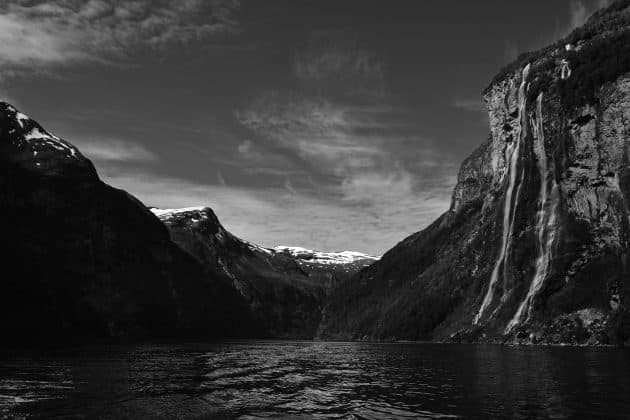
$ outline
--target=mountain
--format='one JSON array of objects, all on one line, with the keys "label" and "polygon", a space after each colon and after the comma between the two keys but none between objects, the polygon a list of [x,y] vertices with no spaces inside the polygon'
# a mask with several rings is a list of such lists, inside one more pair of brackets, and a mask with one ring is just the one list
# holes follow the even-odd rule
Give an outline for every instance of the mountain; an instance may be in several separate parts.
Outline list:
[{"label": "mountain", "polygon": [[442,340],[453,341],[531,343],[622,343],[630,337],[629,205],[630,193],[630,1],[623,0],[597,13],[566,38],[542,50],[524,55],[500,72],[483,94],[490,121],[490,137],[462,163],[449,210],[427,228],[403,240],[378,261],[340,286],[330,298],[319,334],[321,338]]},{"label": "mountain", "polygon": [[337,285],[374,261],[374,257],[352,252],[326,253],[286,247],[266,249],[242,240],[227,232],[209,208],[170,210],[149,209],[127,192],[108,186],[100,180],[92,163],[71,144],[45,130],[42,126],[7,103],[0,103],[0,210],[3,236],[2,247],[3,277],[0,283],[0,329],[6,337],[18,343],[28,341],[123,337],[129,338],[186,336],[207,338],[220,337],[267,337],[312,338],[320,322],[324,300]]},{"label": "mountain", "polygon": [[6,343],[32,341],[111,337],[157,337],[194,334],[207,337],[255,335],[247,307],[226,276],[209,276],[204,267],[170,240],[168,229],[141,203],[124,191],[110,187],[100,180],[93,165],[71,144],[48,132],[36,122],[3,101],[0,105],[0,206],[2,273],[0,284],[0,330]]},{"label": "mountain", "polygon": [[313,338],[321,319],[321,313],[326,297],[340,284],[364,267],[374,262],[377,258],[354,252],[325,253],[293,247],[264,248],[237,238],[225,229],[211,209],[203,207],[165,210],[154,208],[150,210],[164,222],[170,232],[172,239],[198,261],[211,277],[221,273],[230,278],[232,286],[246,302],[261,331],[272,337]]}]

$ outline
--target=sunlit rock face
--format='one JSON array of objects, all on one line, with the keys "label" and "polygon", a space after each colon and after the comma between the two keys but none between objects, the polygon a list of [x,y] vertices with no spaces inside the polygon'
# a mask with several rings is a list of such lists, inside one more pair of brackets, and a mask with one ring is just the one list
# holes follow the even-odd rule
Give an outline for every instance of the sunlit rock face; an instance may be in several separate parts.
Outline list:
[{"label": "sunlit rock face", "polygon": [[28,341],[40,344],[49,340],[156,337],[187,335],[214,337],[229,335],[248,336],[255,333],[244,302],[229,286],[228,279],[221,275],[209,276],[197,262],[170,240],[168,230],[144,205],[127,193],[104,184],[98,177],[93,165],[77,148],[46,130],[36,122],[7,103],[0,103],[0,215],[2,275],[0,279],[0,331],[7,346]]},{"label": "sunlit rock face", "polygon": [[319,333],[323,337],[362,339],[431,339],[435,340],[570,343],[619,343],[630,338],[630,324],[628,315],[630,276],[627,263],[629,228],[630,175],[628,153],[630,146],[630,61],[617,59],[630,49],[630,2],[622,1],[597,14],[566,39],[538,52],[525,55],[501,72],[483,94],[489,113],[490,137],[461,166],[450,210],[425,230],[410,236],[384,255],[382,259],[347,282],[331,298]]},{"label": "sunlit rock face", "polygon": [[264,248],[236,237],[225,229],[211,209],[202,207],[166,210],[151,209],[169,229],[172,239],[204,266],[210,276],[220,273],[229,278],[232,286],[247,304],[258,327],[267,337],[286,338],[313,338],[320,321],[325,299],[341,282],[345,281],[361,269],[374,262],[377,258],[355,252],[327,253],[294,247]]}]

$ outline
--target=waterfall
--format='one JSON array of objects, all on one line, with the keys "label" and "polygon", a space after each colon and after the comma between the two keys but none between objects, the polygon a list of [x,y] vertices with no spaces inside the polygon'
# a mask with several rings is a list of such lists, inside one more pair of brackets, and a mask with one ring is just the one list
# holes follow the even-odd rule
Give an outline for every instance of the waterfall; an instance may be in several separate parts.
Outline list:
[{"label": "waterfall", "polygon": [[572,72],[569,63],[566,59],[563,59],[561,63],[562,67],[561,68],[561,79],[564,80],[568,79],[571,75]]},{"label": "waterfall", "polygon": [[[513,198],[513,194],[516,183],[521,144],[523,141],[527,123],[525,119],[525,114],[527,89],[527,78],[529,74],[530,64],[528,64],[523,68],[521,82],[518,93],[518,117],[520,129],[515,138],[511,143],[507,144],[505,151],[505,163],[509,161],[508,172],[508,184],[506,192],[503,212],[502,241],[499,255],[495,263],[488,288],[478,312],[473,319],[473,323],[477,324],[492,301],[493,301],[501,267],[505,265],[506,256],[510,247],[516,206],[518,201],[523,174],[521,175],[515,201]],[[505,282],[506,270],[504,266],[503,275]]]},{"label": "waterfall", "polygon": [[524,316],[526,322],[530,320],[534,298],[541,288],[548,275],[552,254],[552,249],[555,238],[556,212],[559,200],[558,187],[554,177],[553,162],[548,163],[545,148],[545,142],[542,111],[542,102],[543,96],[542,91],[537,98],[536,117],[532,123],[536,144],[535,151],[537,152],[541,183],[540,194],[540,208],[537,215],[537,239],[538,257],[536,261],[536,270],[528,292],[511,321],[507,325],[505,333],[509,333],[515,326],[523,322]]}]

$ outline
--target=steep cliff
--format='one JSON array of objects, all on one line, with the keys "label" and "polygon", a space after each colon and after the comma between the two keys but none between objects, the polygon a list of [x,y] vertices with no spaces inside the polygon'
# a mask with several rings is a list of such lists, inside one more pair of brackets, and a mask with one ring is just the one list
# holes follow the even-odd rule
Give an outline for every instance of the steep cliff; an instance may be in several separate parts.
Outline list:
[{"label": "steep cliff", "polygon": [[92,164],[71,144],[48,132],[36,122],[6,103],[0,103],[0,218],[2,275],[0,281],[0,330],[6,343],[93,337],[149,337],[193,334],[208,337],[254,334],[246,305],[230,286],[229,278],[220,276],[209,277],[203,267],[171,241],[164,225],[135,198],[100,181]]},{"label": "steep cliff", "polygon": [[623,0],[591,17],[586,25],[559,42],[540,51],[523,55],[499,74],[484,93],[490,121],[490,138],[462,164],[450,209],[428,228],[407,238],[344,285],[330,298],[320,332],[321,337],[384,339],[392,338],[445,340],[574,343],[620,343],[630,337],[629,306],[630,274],[628,264],[630,169],[628,159],[630,137],[630,1]]},{"label": "steep cliff", "polygon": [[299,248],[280,247],[273,249],[264,248],[240,239],[226,230],[210,208],[195,208],[164,210],[153,208],[153,212],[163,221],[170,231],[172,239],[197,260],[210,276],[223,275],[229,278],[232,286],[247,304],[260,329],[268,337],[312,338],[320,322],[322,307],[326,298],[338,284],[348,279],[362,268],[375,261],[374,257],[352,252],[336,253],[322,253]]}]

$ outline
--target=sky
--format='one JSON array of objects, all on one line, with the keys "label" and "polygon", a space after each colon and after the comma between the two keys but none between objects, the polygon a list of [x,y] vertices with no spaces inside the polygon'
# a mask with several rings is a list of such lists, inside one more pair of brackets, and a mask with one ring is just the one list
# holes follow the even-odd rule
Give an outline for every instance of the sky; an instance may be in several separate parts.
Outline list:
[{"label": "sky", "polygon": [[264,246],[288,245],[328,251],[354,250],[379,256],[407,236],[423,228],[448,209],[460,162],[489,136],[488,122],[480,94],[497,72],[520,53],[544,47],[582,23],[593,12],[611,2],[603,0],[391,0],[269,0],[1,0],[0,5],[0,99],[11,103],[51,131],[76,145],[94,163],[103,181],[130,192],[149,206],[167,208],[210,206],[230,232]]}]

